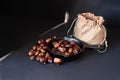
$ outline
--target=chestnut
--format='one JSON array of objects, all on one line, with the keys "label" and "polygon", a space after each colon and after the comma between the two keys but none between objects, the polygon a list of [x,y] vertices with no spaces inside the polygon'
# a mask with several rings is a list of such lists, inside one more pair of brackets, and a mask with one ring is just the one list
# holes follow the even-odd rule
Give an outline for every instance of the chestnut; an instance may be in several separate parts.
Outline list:
[{"label": "chestnut", "polygon": [[35,53],[33,51],[29,51],[28,54],[30,56],[31,56]]},{"label": "chestnut", "polygon": [[41,63],[46,64],[47,60],[46,58],[42,57],[41,56],[40,61]]},{"label": "chestnut", "polygon": [[72,55],[68,52],[65,52],[66,57],[67,56],[68,56]]},{"label": "chestnut", "polygon": [[52,57],[48,57],[48,59],[47,59],[49,63],[52,63],[53,62],[53,58]]},{"label": "chestnut", "polygon": [[73,51],[74,55],[75,54],[79,53],[79,51],[75,49]]},{"label": "chestnut", "polygon": [[44,41],[47,43],[51,41],[52,39],[53,38],[48,38]]},{"label": "chestnut", "polygon": [[53,60],[55,64],[61,64],[62,63],[62,59],[58,58],[54,58],[54,60]]},{"label": "chestnut", "polygon": [[64,45],[68,44],[70,43],[66,40],[64,40]]},{"label": "chestnut", "polygon": [[43,54],[44,53],[47,51],[41,48],[40,50]]},{"label": "chestnut", "polygon": [[72,47],[72,44],[66,44],[65,47],[67,48]]},{"label": "chestnut", "polygon": [[57,49],[56,48],[52,48],[52,51],[57,52]]},{"label": "chestnut", "polygon": [[42,39],[38,40],[38,44],[44,43],[44,41],[45,40]]},{"label": "chestnut", "polygon": [[45,59],[46,58],[50,57],[50,55],[48,51],[45,55]]},{"label": "chestnut", "polygon": [[38,45],[37,50],[40,51],[41,47],[39,46]]},{"label": "chestnut", "polygon": [[58,47],[58,50],[62,53],[66,51],[66,48],[64,47]]},{"label": "chestnut", "polygon": [[47,49],[49,48],[46,46],[41,47],[46,50]]},{"label": "chestnut", "polygon": [[59,40],[59,42],[60,44],[64,42],[64,40]]},{"label": "chestnut", "polygon": [[33,46],[32,50],[33,48],[33,50],[37,50],[37,46]]},{"label": "chestnut", "polygon": [[41,43],[40,45],[41,47],[45,46],[45,43]]},{"label": "chestnut", "polygon": [[36,55],[36,60],[39,61],[41,57],[38,55],[37,57]]},{"label": "chestnut", "polygon": [[36,51],[35,53],[36,57],[40,52],[38,51]]},{"label": "chestnut", "polygon": [[46,56],[44,55],[46,54],[41,52],[39,55],[42,57]]},{"label": "chestnut", "polygon": [[73,51],[73,48],[69,48],[68,51],[70,53],[74,52]]},{"label": "chestnut", "polygon": [[55,42],[52,43],[55,49],[56,48],[60,46],[60,44],[59,43],[55,41]]},{"label": "chestnut", "polygon": [[66,46],[64,44],[60,44],[61,48],[62,47]]}]

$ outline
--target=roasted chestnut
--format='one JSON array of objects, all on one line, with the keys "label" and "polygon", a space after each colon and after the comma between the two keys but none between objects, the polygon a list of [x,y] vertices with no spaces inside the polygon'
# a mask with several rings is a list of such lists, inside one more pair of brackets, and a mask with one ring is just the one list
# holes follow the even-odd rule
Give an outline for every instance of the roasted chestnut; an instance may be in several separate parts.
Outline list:
[{"label": "roasted chestnut", "polygon": [[57,57],[63,59],[69,59],[67,58],[71,59],[70,58],[72,59],[74,57],[79,56],[84,48],[83,44],[82,43],[82,42],[77,39],[69,37],[64,37],[62,38],[58,38],[51,40],[48,44],[48,49],[54,57]]}]

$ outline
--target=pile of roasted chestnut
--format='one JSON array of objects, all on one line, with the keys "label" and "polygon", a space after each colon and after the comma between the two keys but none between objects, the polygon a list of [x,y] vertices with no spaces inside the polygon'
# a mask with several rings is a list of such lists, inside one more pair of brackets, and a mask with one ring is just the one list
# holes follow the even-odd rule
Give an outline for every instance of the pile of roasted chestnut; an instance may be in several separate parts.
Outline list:
[{"label": "pile of roasted chestnut", "polygon": [[53,58],[50,54],[48,50],[48,48],[47,43],[53,39],[51,38],[47,38],[46,40],[42,39],[38,40],[37,45],[33,46],[32,49],[28,52],[28,56],[29,55],[31,60],[35,60],[40,62],[44,64],[49,63],[61,64],[62,63],[62,59],[58,58]]},{"label": "pile of roasted chestnut", "polygon": [[[62,59],[55,57],[52,56],[49,51],[48,46],[47,46],[49,42],[53,39],[55,38],[48,38],[46,39],[42,39],[38,40],[37,45],[33,46],[32,48],[28,53],[29,56],[31,60],[35,60],[40,62],[44,64],[49,63],[61,64],[63,61]],[[81,48],[74,42],[76,41],[72,41],[70,42],[66,40],[61,40],[63,39],[57,41],[53,41],[52,43],[52,46],[54,46],[50,49],[53,51],[57,54],[61,54],[67,56],[73,55],[74,54],[78,54],[81,50]]]},{"label": "pile of roasted chestnut", "polygon": [[82,51],[80,50],[82,50],[78,44],[76,44],[76,42],[74,40],[70,42],[66,40],[60,39],[62,40],[56,40],[52,42],[53,48],[52,46],[52,51],[58,54],[65,55],[66,56],[70,56],[74,54],[78,54],[78,53]]}]

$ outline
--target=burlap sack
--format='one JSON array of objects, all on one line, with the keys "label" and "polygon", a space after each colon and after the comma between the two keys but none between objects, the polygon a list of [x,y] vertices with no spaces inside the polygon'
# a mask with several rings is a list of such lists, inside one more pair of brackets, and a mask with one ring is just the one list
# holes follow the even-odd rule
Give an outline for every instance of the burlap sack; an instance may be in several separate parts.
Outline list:
[{"label": "burlap sack", "polygon": [[105,35],[105,31],[103,27],[104,27],[103,24],[104,20],[103,17],[99,16],[95,16],[94,14],[90,13],[81,13],[83,14],[78,14],[78,17],[74,27],[74,34],[73,35],[77,38],[89,45],[102,45],[104,42]]}]

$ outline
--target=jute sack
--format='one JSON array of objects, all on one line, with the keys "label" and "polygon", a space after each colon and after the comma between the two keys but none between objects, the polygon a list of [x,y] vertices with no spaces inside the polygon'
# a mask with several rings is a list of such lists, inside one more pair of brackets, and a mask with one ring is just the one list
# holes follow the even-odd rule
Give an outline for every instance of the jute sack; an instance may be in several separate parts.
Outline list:
[{"label": "jute sack", "polygon": [[[83,14],[78,14],[78,17],[74,19],[70,27],[67,32],[67,36],[72,36],[80,40],[84,43],[84,46],[88,48],[92,48],[97,49],[98,52],[102,53],[106,51],[108,46],[107,43],[106,37],[107,35],[106,29],[103,24],[104,20],[102,16],[95,16],[94,14],[90,13],[81,13]],[[70,30],[71,32],[72,27],[74,27],[74,30],[72,35],[70,35]],[[75,22],[75,26],[73,26],[74,24]]]},{"label": "jute sack", "polygon": [[74,34],[73,35],[77,38],[89,45],[103,45],[105,37],[106,37],[105,34],[106,34],[104,28],[103,24],[104,20],[103,17],[99,16],[95,16],[94,14],[90,13],[81,13],[83,14],[78,14],[78,17],[74,27]]}]

